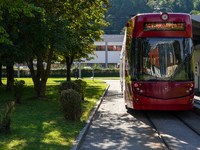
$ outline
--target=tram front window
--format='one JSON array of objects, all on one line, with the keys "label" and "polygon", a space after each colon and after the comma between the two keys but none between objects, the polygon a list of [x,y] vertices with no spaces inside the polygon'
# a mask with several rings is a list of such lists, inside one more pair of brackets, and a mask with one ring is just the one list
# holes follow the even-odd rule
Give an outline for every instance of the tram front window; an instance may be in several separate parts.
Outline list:
[{"label": "tram front window", "polygon": [[194,80],[193,74],[194,70],[194,66],[193,64],[194,60],[192,47],[192,42],[191,38],[140,38],[132,40],[131,49],[129,57],[129,62],[132,67],[130,69],[130,73],[132,80],[143,81],[154,81],[152,80],[159,81],[190,81]]}]

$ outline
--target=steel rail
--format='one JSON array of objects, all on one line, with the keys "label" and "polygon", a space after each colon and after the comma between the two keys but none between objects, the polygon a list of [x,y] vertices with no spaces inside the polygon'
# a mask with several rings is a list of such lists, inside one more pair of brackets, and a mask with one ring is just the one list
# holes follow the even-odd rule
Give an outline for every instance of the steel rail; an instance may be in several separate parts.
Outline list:
[{"label": "steel rail", "polygon": [[172,113],[175,117],[188,127],[198,135],[200,136],[200,132],[196,130],[189,124],[180,117],[174,113]]},{"label": "steel rail", "polygon": [[158,137],[161,142],[161,143],[163,146],[165,150],[170,150],[169,146],[167,144],[164,139],[161,135],[160,133],[153,122],[144,110],[143,112],[147,119],[150,125]]}]

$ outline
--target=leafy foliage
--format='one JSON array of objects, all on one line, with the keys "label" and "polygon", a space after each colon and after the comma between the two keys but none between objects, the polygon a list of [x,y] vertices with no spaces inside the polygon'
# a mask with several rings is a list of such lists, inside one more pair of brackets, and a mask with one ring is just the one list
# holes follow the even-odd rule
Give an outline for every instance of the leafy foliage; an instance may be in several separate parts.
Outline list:
[{"label": "leafy foliage", "polygon": [[106,34],[119,34],[123,34],[122,30],[125,25],[130,18],[131,16],[129,15],[135,15],[141,13],[151,13],[155,11],[154,9],[159,7],[160,9],[156,12],[162,11],[173,12],[185,13],[189,13],[193,10],[192,14],[198,14],[200,10],[200,1],[198,0],[126,0],[126,2],[125,2],[121,0],[109,0],[109,1],[112,6],[112,8],[108,9],[107,13],[105,13],[105,20],[109,22],[110,24],[109,26],[105,26],[103,29]]},{"label": "leafy foliage", "polygon": [[64,115],[65,119],[75,121],[79,121],[81,117],[82,113],[82,109],[81,100],[80,94],[76,91],[72,89],[67,89],[69,90],[64,90],[61,92],[60,101],[60,109]]},{"label": "leafy foliage", "polygon": [[[6,10],[10,15],[11,17],[15,18],[19,18],[21,13],[29,17],[34,17],[34,13],[33,15],[32,11],[36,11],[40,12],[44,11],[44,10],[38,7],[36,7],[32,4],[28,3],[27,1],[21,0],[5,0],[0,2],[0,20],[2,20],[6,21],[2,16],[2,15]],[[10,39],[9,38],[11,35],[7,33],[7,31],[1,24],[0,27],[0,43],[5,43],[9,45],[14,43]]]},{"label": "leafy foliage", "polygon": [[57,48],[58,52],[58,56],[57,57],[62,61],[66,62],[67,66],[67,81],[71,81],[70,73],[70,69],[72,64],[75,60],[77,61],[81,61],[81,58],[92,59],[87,55],[90,54],[94,55],[94,40],[101,40],[100,36],[105,33],[102,31],[103,26],[108,26],[108,23],[102,19],[104,17],[104,13],[108,10],[106,8],[110,7],[108,0],[93,0],[89,1],[87,0],[83,0],[81,1],[72,1],[73,7],[68,4],[69,8],[66,14],[71,14],[66,17],[66,15],[62,15],[63,21],[69,22],[68,23],[66,27],[67,28],[63,28],[63,32],[65,36],[60,41],[59,47]]}]

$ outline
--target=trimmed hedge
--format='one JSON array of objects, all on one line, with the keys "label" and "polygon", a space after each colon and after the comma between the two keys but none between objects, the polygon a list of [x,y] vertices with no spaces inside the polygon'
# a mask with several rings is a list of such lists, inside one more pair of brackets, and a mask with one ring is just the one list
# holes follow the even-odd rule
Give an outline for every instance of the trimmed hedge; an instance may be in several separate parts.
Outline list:
[{"label": "trimmed hedge", "polygon": [[60,101],[60,105],[59,106],[62,113],[63,113],[66,120],[79,121],[81,117],[82,113],[82,105],[81,98],[80,94],[75,90],[73,89],[69,89],[67,90],[63,90],[61,93],[59,101]]},{"label": "trimmed hedge", "polygon": [[84,102],[84,98],[86,93],[86,88],[87,82],[86,82],[82,80],[78,79],[78,80],[73,81],[78,84],[80,88],[81,92],[80,95],[81,93],[81,98]]},{"label": "trimmed hedge", "polygon": [[64,90],[73,89],[79,93],[81,93],[81,89],[79,85],[75,82],[69,81],[68,81],[61,83],[58,87],[58,92],[60,93]]},{"label": "trimmed hedge", "polygon": [[[94,72],[94,76],[97,77],[119,77],[119,69],[95,69]],[[61,70],[51,70],[50,73],[49,77],[66,77],[67,75],[67,71],[63,69],[59,69]],[[81,69],[81,73],[82,77],[92,77],[93,75],[93,69]],[[20,70],[20,77],[31,77],[31,75],[29,71],[27,70]],[[2,69],[2,77],[6,77],[6,69]],[[71,77],[75,77],[75,73],[76,69],[75,69],[71,71]],[[14,70],[14,77],[17,77],[17,70]]]}]

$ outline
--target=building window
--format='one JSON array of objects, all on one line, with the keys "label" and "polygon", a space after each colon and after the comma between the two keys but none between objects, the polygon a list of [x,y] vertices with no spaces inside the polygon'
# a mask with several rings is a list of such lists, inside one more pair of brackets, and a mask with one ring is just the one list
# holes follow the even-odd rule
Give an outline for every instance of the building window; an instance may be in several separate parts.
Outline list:
[{"label": "building window", "polygon": [[[118,45],[111,46],[113,45],[108,45],[108,51],[121,51],[122,47],[123,46],[116,46]],[[99,46],[98,45],[95,49],[95,51],[105,51],[105,46],[103,45]]]},{"label": "building window", "polygon": [[105,51],[105,46],[97,46],[95,49],[95,51]]},{"label": "building window", "polygon": [[108,51],[121,51],[122,47],[123,46],[119,46],[115,45],[113,46],[109,45],[108,47]]}]

